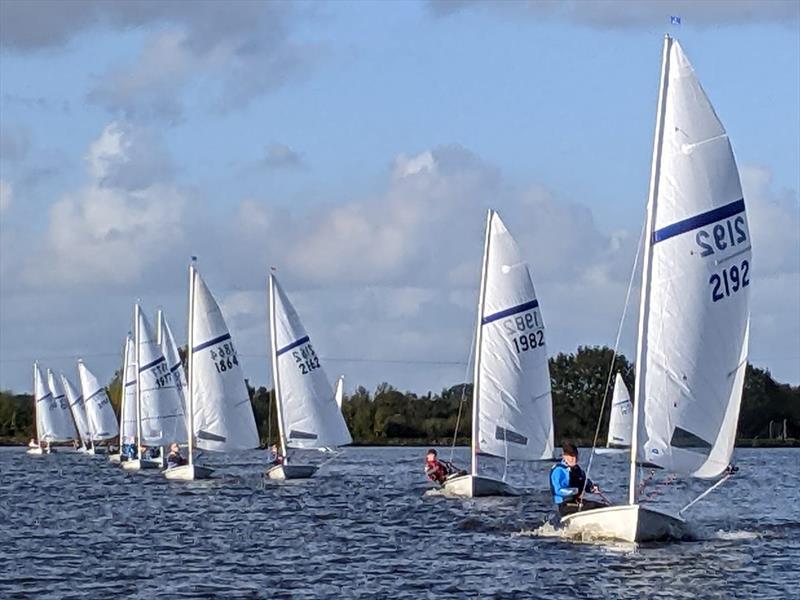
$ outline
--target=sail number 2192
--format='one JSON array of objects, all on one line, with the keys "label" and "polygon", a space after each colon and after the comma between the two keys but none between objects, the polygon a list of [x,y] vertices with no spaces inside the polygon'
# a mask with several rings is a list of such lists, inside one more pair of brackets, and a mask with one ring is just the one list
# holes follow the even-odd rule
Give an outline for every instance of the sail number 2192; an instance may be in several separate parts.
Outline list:
[{"label": "sail number 2192", "polygon": [[740,265],[735,264],[723,269],[720,273],[715,273],[710,276],[709,281],[711,288],[712,301],[716,302],[737,292],[743,288],[748,286],[750,282],[749,277],[749,261],[743,260]]}]

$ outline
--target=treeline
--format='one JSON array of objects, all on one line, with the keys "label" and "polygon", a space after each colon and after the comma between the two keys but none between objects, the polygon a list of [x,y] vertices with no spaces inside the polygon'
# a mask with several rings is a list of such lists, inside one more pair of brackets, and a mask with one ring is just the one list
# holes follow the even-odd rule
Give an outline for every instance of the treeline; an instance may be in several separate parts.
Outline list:
[{"label": "treeline", "polygon": [[[467,443],[471,426],[471,384],[459,384],[436,393],[418,394],[400,391],[387,383],[382,383],[372,392],[360,386],[343,401],[343,413],[356,444],[446,444],[452,441],[458,425],[458,438],[461,443]],[[556,440],[568,438],[589,445],[595,434],[613,352],[608,347],[580,347],[576,353],[558,355],[550,359]],[[789,437],[800,437],[800,387],[775,382],[768,370],[747,366],[738,434],[740,438],[764,440],[769,437],[770,421],[774,422],[776,435],[786,418]],[[7,441],[23,441],[34,435],[33,402],[30,395],[0,392],[0,439]],[[259,431],[263,444],[273,443],[277,437],[277,424],[272,392],[264,387],[254,388],[248,386]],[[622,354],[615,359],[614,370],[620,372],[629,389],[633,390],[634,367]],[[117,373],[108,386],[115,409],[119,412],[120,387]],[[598,439],[605,442],[610,401],[606,401]]]}]

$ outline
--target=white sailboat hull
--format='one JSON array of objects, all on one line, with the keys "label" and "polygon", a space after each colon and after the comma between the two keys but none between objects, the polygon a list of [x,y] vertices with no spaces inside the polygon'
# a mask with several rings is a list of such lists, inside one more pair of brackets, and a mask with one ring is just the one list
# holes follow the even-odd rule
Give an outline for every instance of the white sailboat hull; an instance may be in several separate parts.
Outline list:
[{"label": "white sailboat hull", "polygon": [[199,465],[193,464],[191,465],[183,465],[165,469],[162,473],[166,479],[180,481],[190,481],[208,479],[212,476],[213,469]]},{"label": "white sailboat hull", "polygon": [[633,543],[673,539],[680,539],[686,536],[687,528],[685,520],[677,515],[651,507],[638,505],[613,506],[583,511],[562,517],[561,522],[567,533],[586,540],[614,540]]},{"label": "white sailboat hull", "polygon": [[504,496],[516,496],[520,494],[518,490],[503,481],[483,476],[479,476],[469,474],[452,477],[447,479],[442,487],[442,491],[446,494],[454,496],[469,497]]},{"label": "white sailboat hull", "polygon": [[316,465],[292,464],[285,464],[283,465],[276,465],[267,470],[266,474],[269,479],[278,480],[303,479],[312,477],[318,469]]},{"label": "white sailboat hull", "polygon": [[160,461],[134,459],[132,460],[128,460],[121,463],[121,467],[125,470],[129,470],[134,471],[150,469],[161,469],[162,465]]},{"label": "white sailboat hull", "polygon": [[29,448],[28,448],[26,453],[30,455],[40,455],[47,454],[50,452],[49,451],[40,447],[31,447]]},{"label": "white sailboat hull", "polygon": [[117,464],[123,462],[122,454],[118,453],[114,453],[116,454],[109,454],[108,456],[108,460],[110,463]]},{"label": "white sailboat hull", "polygon": [[603,448],[596,448],[594,451],[595,454],[600,455],[613,455],[618,454],[629,453],[630,449],[621,447],[617,448],[613,447],[607,447]]}]

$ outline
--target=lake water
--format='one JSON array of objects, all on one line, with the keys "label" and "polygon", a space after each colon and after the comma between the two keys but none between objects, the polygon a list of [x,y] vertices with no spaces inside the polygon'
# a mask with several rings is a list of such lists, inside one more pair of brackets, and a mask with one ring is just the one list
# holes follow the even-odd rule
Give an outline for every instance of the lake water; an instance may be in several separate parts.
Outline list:
[{"label": "lake water", "polygon": [[[531,490],[518,498],[453,499],[426,492],[423,448],[352,448],[328,464],[311,480],[279,483],[263,480],[264,451],[203,457],[218,469],[216,480],[190,483],[168,482],[156,472],[127,473],[99,457],[63,452],[43,457],[26,456],[24,448],[0,448],[0,598],[159,598],[225,597],[234,598],[632,598],[655,596],[669,598],[796,597],[800,573],[800,449],[737,450],[738,475],[689,512],[697,540],[635,547],[569,542],[542,526],[552,506],[546,492],[549,464],[510,465],[508,479]],[[625,499],[627,456],[596,457],[590,474],[613,499]],[[668,484],[657,501],[679,507],[704,488],[703,482]],[[468,451],[459,447],[455,460],[467,464]]]}]

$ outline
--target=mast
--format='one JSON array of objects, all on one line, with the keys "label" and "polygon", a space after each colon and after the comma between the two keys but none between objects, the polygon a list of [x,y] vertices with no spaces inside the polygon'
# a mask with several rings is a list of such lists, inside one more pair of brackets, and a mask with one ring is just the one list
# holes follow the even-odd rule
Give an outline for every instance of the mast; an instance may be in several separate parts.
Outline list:
[{"label": "mast", "polygon": [[493,214],[493,210],[489,209],[487,215],[484,250],[482,262],[476,331],[475,356],[473,376],[473,387],[471,447],[471,471],[473,475],[478,475],[478,463],[479,411],[480,364],[482,341],[482,324],[485,295],[485,283],[488,266],[488,257],[491,221]]},{"label": "mast", "polygon": [[142,409],[141,404],[140,374],[139,370],[140,362],[140,307],[137,301],[135,305],[134,317],[135,345],[135,374],[136,394],[135,392],[137,410],[136,423],[136,455],[141,461],[141,447],[142,443],[141,436],[141,413]]},{"label": "mast", "polygon": [[123,357],[123,366],[120,379],[121,379],[121,384],[120,388],[121,392],[120,401],[119,440],[120,454],[124,443],[124,430],[125,408],[126,386],[127,381],[128,359],[130,339],[130,332],[129,332],[124,346]]},{"label": "mast", "polygon": [[36,432],[36,436],[37,446],[41,447],[41,438],[40,440],[41,432],[39,431],[38,406],[37,391],[36,386],[37,388],[36,380],[37,382],[38,362],[34,360],[33,367],[33,385],[34,407],[34,413]]},{"label": "mast", "polygon": [[281,403],[280,384],[277,350],[277,338],[275,318],[274,277],[271,273],[268,281],[269,299],[270,351],[272,362],[273,383],[280,440],[281,452],[284,457],[287,457],[287,450],[284,427]]},{"label": "mast", "polygon": [[663,49],[661,73],[652,159],[644,239],[644,253],[638,330],[637,349],[635,361],[635,384],[633,404],[633,418],[631,440],[629,490],[628,502],[632,505],[636,503],[636,462],[638,443],[638,430],[639,414],[645,404],[646,348],[647,324],[649,312],[652,266],[652,239],[656,209],[663,143],[663,132],[668,82],[670,49],[673,41],[669,35],[665,35]]},{"label": "mast", "polygon": [[[193,466],[193,439],[194,435],[193,410],[193,379],[194,373],[193,364],[194,342],[193,330],[194,318],[194,302],[196,274],[195,263],[194,256],[189,267],[189,300],[188,315],[187,338],[187,364],[188,368],[187,379],[187,389],[184,393],[187,401],[188,409],[188,464]],[[159,310],[159,317],[161,313]]]}]

